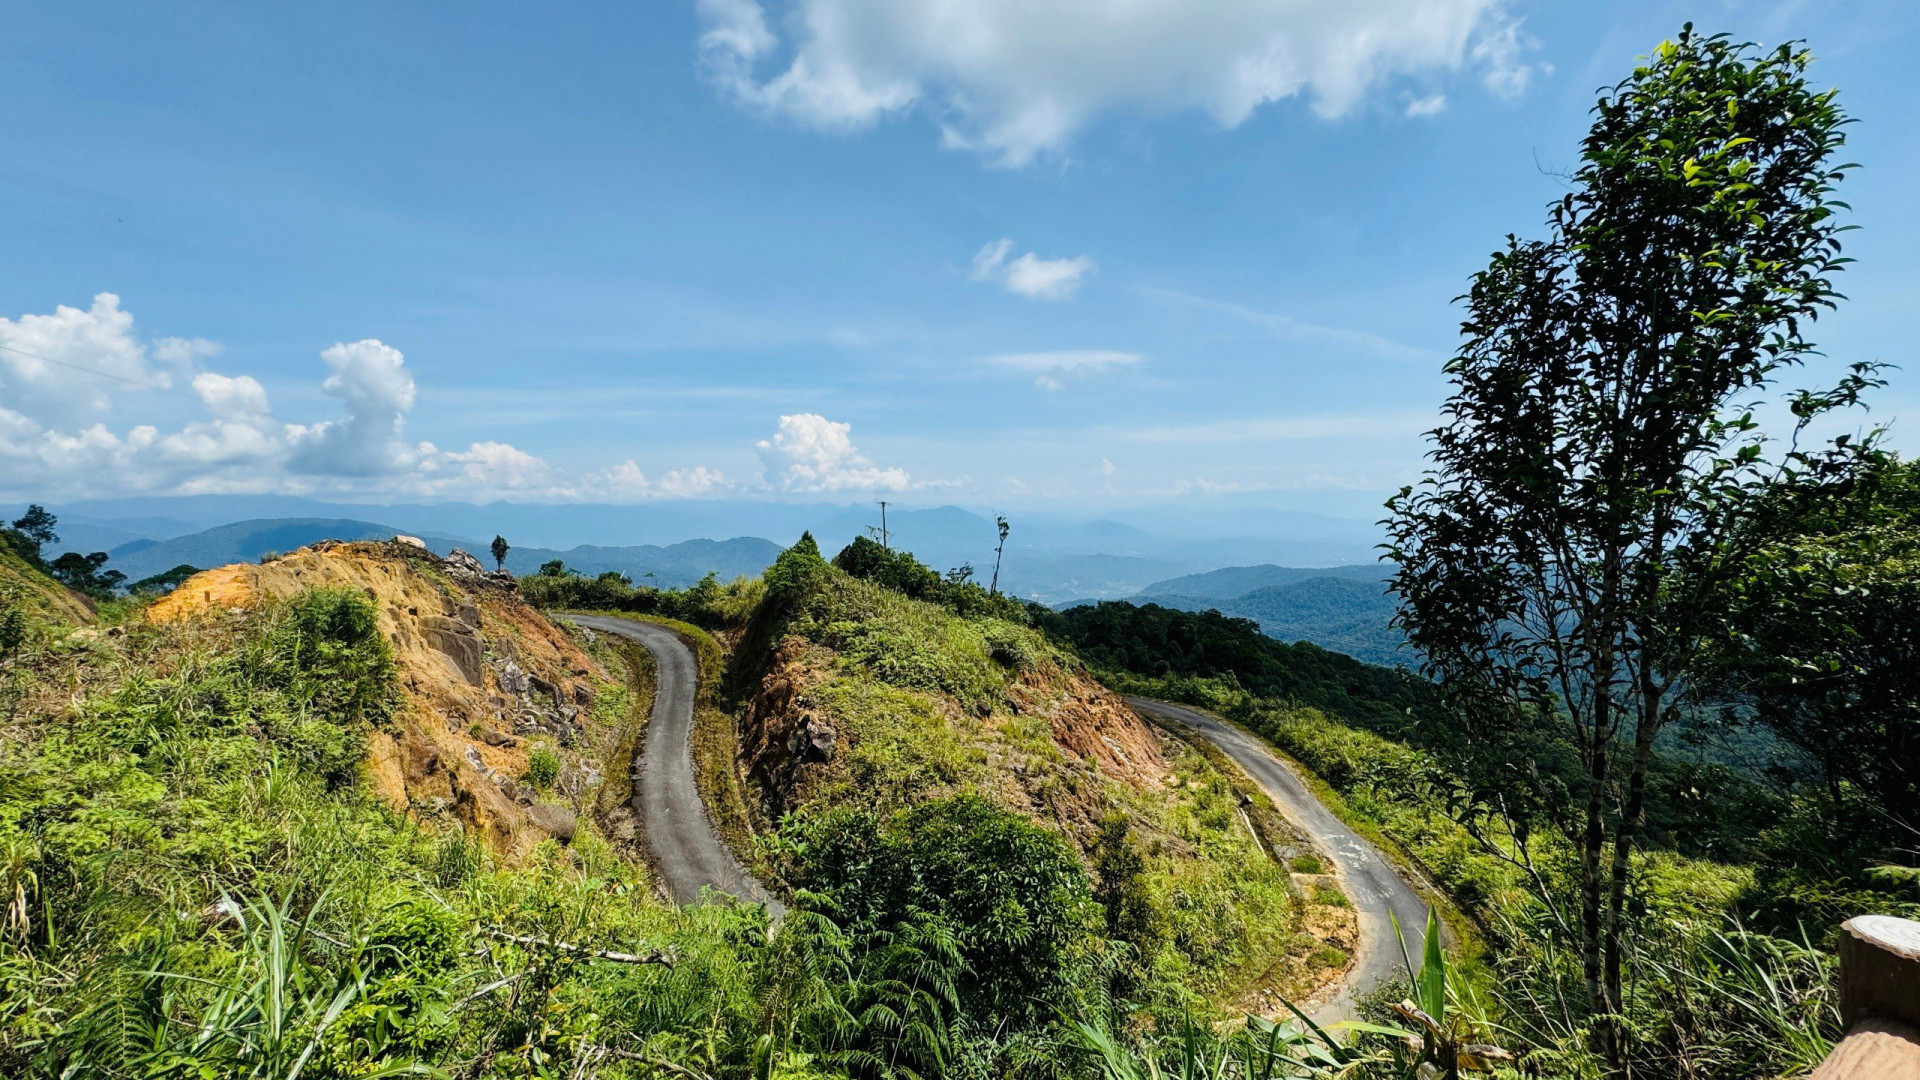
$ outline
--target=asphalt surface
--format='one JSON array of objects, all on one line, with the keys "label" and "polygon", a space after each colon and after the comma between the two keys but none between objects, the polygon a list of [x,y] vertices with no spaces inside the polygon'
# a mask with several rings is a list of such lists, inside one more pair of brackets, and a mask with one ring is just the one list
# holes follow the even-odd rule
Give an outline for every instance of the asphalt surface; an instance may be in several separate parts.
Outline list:
[{"label": "asphalt surface", "polygon": [[[1195,729],[1235,761],[1271,798],[1278,809],[1304,830],[1335,864],[1336,875],[1358,915],[1359,942],[1355,962],[1335,995],[1312,1011],[1316,1022],[1330,1022],[1355,1018],[1355,999],[1386,982],[1407,977],[1406,955],[1417,961],[1423,952],[1428,904],[1370,843],[1355,833],[1314,796],[1299,774],[1261,739],[1209,713],[1181,705],[1130,696],[1129,703],[1144,714],[1178,721]],[[1402,952],[1390,915],[1404,932],[1406,951]]]},{"label": "asphalt surface", "polygon": [[740,864],[710,822],[696,781],[691,754],[691,735],[698,678],[698,663],[692,651],[672,632],[656,625],[608,616],[568,615],[576,624],[636,641],[651,653],[656,669],[656,693],[641,753],[633,765],[633,805],[644,826],[657,871],[676,904],[698,904],[707,886],[743,901],[766,904],[776,917],[784,913],[784,907]]}]

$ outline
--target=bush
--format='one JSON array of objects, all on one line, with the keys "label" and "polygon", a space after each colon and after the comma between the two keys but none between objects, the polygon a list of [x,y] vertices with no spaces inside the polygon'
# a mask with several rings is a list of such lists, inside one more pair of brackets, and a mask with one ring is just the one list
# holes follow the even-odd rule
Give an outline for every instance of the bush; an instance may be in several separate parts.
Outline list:
[{"label": "bush", "polygon": [[1084,1000],[1095,981],[1094,960],[1100,948],[1102,918],[1078,859],[1064,838],[977,796],[965,795],[916,805],[882,820],[861,809],[839,809],[800,819],[788,826],[788,855],[782,870],[803,905],[834,918],[856,940],[883,937],[914,915],[930,916],[953,933],[969,974],[958,993],[964,1012],[1012,1032],[1049,1026],[1060,1011]]},{"label": "bush", "polygon": [[527,768],[523,780],[537,791],[543,792],[551,788],[559,775],[561,764],[558,754],[545,742],[533,744],[529,751]]}]

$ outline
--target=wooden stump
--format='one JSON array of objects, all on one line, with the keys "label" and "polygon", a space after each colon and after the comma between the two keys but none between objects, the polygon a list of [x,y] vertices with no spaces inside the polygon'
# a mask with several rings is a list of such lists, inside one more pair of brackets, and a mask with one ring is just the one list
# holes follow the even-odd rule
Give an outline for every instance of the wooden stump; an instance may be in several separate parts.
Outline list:
[{"label": "wooden stump", "polygon": [[1888,916],[1877,915],[1858,917],[1843,924],[1839,944],[1842,1022],[1849,1032],[1813,1075],[1814,1080],[1920,1080],[1920,923]]}]

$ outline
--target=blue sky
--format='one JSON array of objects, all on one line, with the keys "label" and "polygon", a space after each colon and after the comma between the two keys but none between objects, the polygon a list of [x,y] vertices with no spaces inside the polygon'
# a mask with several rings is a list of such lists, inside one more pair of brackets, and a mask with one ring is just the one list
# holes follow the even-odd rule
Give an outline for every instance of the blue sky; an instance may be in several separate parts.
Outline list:
[{"label": "blue sky", "polygon": [[[1368,516],[1387,492],[1416,476],[1459,316],[1450,301],[1508,231],[1535,235],[1573,157],[1593,94],[1685,21],[1767,42],[1806,37],[1855,117],[1848,156],[1865,164],[1843,193],[1856,209],[1848,305],[1818,331],[1833,357],[1901,362],[1920,295],[1920,145],[1909,59],[1920,47],[1920,8],[1908,2],[1583,4],[1445,0],[1141,2],[1125,10],[1087,0],[956,5],[870,0],[709,0],[595,5],[13,5],[0,57],[11,148],[0,169],[0,387],[0,495],[56,501],[121,494],[278,491],[366,499],[892,498],[1002,508],[1154,508],[1174,515],[1249,503]],[[1897,373],[1872,418],[1920,421],[1913,373]]]}]

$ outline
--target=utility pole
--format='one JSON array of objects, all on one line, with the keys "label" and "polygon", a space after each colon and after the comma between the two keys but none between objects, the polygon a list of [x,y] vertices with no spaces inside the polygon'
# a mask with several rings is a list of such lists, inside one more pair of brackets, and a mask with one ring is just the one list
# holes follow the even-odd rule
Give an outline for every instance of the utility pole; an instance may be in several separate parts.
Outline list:
[{"label": "utility pole", "polygon": [[879,505],[882,513],[881,536],[883,548],[890,550],[890,545],[887,524],[886,511],[889,504],[886,500],[880,500]]}]

